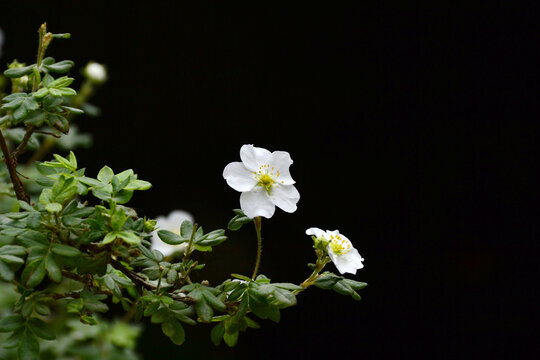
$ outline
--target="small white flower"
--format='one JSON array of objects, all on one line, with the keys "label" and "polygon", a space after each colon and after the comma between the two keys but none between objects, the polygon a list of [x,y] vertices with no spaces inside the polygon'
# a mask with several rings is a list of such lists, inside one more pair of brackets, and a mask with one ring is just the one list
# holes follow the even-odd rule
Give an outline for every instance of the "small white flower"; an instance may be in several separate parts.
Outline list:
[{"label": "small white flower", "polygon": [[160,251],[164,256],[168,256],[175,252],[183,252],[187,246],[187,243],[183,243],[178,245],[170,245],[162,241],[159,237],[157,233],[160,230],[168,230],[179,235],[180,226],[183,221],[188,220],[193,222],[193,217],[185,211],[175,210],[170,213],[167,217],[162,216],[156,217],[156,230],[153,231],[152,236],[152,248]]},{"label": "small white flower", "polygon": [[327,248],[327,252],[330,258],[338,270],[342,274],[347,273],[356,274],[357,269],[361,269],[364,265],[362,263],[363,259],[358,252],[352,245],[348,238],[341,234],[340,234],[338,230],[332,231],[324,231],[318,228],[310,228],[306,230],[306,234],[314,236],[317,238],[324,238],[328,243]]},{"label": "small white flower", "polygon": [[96,62],[89,62],[84,69],[84,73],[88,79],[96,83],[101,83],[107,80],[107,72],[105,66]]},{"label": "small white flower", "polygon": [[255,147],[251,145],[242,145],[240,152],[241,162],[232,162],[225,167],[223,175],[229,186],[242,193],[240,197],[241,208],[248,217],[253,218],[259,216],[270,218],[274,214],[276,205],[286,212],[293,213],[297,208],[296,204],[301,196],[294,186],[295,182],[290,175],[289,168],[293,162],[288,152],[278,151],[271,152],[263,148]]}]

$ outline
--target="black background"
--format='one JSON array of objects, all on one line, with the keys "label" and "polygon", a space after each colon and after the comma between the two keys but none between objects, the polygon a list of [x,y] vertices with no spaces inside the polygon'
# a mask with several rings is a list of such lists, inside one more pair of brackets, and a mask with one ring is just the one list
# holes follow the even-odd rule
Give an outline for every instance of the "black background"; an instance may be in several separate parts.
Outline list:
[{"label": "black background", "polygon": [[[155,184],[151,190],[136,194],[131,204],[143,215],[154,217],[178,208],[187,210],[207,229],[225,227],[240,196],[222,180],[222,170],[230,161],[238,161],[242,143],[290,152],[294,162],[291,171],[301,195],[296,213],[287,214],[277,209],[275,216],[263,223],[264,248],[261,271],[275,281],[301,282],[309,273],[305,263],[313,261],[310,239],[303,233],[308,226],[342,230],[366,260],[355,279],[369,283],[360,302],[314,288],[299,297],[299,306],[283,311],[280,325],[262,320],[262,328],[242,334],[237,348],[213,347],[204,325],[188,329],[188,341],[181,348],[171,345],[155,325],[147,325],[140,347],[146,359],[213,358],[314,359],[343,357],[369,359],[396,358],[454,359],[477,358],[525,358],[537,337],[537,281],[533,281],[537,263],[534,250],[538,176],[535,150],[538,137],[538,112],[533,115],[532,64],[538,63],[538,42],[532,34],[533,15],[539,6],[516,2],[467,2],[420,6],[413,3],[349,2],[262,2],[255,4],[198,2],[196,6],[173,2],[67,1],[3,2],[0,8],[0,25],[6,34],[2,66],[15,57],[30,64],[34,60],[38,25],[47,20],[51,32],[72,32],[71,40],[55,41],[47,53],[58,60],[69,58],[80,68],[90,59],[107,64],[111,79],[92,100],[104,111],[101,119],[78,118],[79,127],[94,134],[95,144],[91,150],[77,150],[79,160],[93,176],[104,163],[117,170],[133,167],[140,177]],[[229,241],[200,258],[209,265],[200,275],[215,285],[232,272],[250,274],[255,254],[254,232],[248,228],[232,234]]]}]

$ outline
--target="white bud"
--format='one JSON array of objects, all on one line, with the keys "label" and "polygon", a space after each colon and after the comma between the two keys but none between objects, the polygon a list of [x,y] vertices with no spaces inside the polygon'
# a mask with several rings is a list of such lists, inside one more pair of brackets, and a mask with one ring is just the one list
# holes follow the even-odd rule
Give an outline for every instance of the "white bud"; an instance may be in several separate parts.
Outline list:
[{"label": "white bud", "polygon": [[101,64],[94,62],[89,62],[86,66],[84,70],[84,73],[87,78],[91,81],[98,83],[101,83],[107,80],[107,72],[105,66]]}]

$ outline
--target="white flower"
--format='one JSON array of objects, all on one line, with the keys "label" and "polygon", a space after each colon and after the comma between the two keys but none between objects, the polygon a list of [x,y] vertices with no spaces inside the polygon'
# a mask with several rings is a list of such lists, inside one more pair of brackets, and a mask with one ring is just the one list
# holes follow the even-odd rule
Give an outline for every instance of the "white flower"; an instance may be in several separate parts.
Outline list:
[{"label": "white flower", "polygon": [[174,233],[179,234],[180,226],[183,221],[186,220],[193,222],[193,219],[191,215],[185,211],[175,210],[170,213],[167,217],[162,216],[156,217],[156,230],[153,231],[152,236],[152,248],[160,251],[164,256],[168,256],[175,252],[183,252],[187,246],[187,243],[183,243],[178,245],[170,245],[162,241],[157,234],[158,230],[168,230]]},{"label": "white flower", "polygon": [[275,205],[287,212],[292,213],[297,209],[296,204],[301,196],[294,186],[295,182],[290,175],[289,168],[293,162],[288,152],[278,151],[271,152],[263,148],[255,147],[251,145],[242,145],[240,152],[241,162],[232,162],[225,167],[223,175],[229,186],[242,193],[240,197],[241,208],[248,217],[253,218],[260,216],[270,218],[275,213]]},{"label": "white flower", "polygon": [[328,241],[327,251],[330,258],[338,270],[342,274],[347,273],[356,274],[357,269],[361,269],[364,265],[362,263],[363,259],[358,252],[352,245],[348,238],[341,234],[340,234],[338,230],[332,231],[324,231],[318,228],[310,228],[306,230],[306,234],[314,236],[317,238],[322,238]]},{"label": "white flower", "polygon": [[94,62],[89,62],[84,69],[84,73],[88,79],[94,82],[99,83],[106,81],[107,77],[107,72],[105,66],[101,64]]}]

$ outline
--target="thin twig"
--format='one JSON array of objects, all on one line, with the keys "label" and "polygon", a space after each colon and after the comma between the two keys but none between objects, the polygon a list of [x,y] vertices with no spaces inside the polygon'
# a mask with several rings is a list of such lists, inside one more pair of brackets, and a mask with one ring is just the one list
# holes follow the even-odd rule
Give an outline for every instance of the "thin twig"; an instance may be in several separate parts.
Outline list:
[{"label": "thin twig", "polygon": [[15,163],[16,164],[18,160],[18,156],[23,153],[26,149],[26,147],[31,136],[35,130],[34,126],[29,126],[26,128],[26,132],[21,142],[17,147],[11,154],[12,158]]}]

